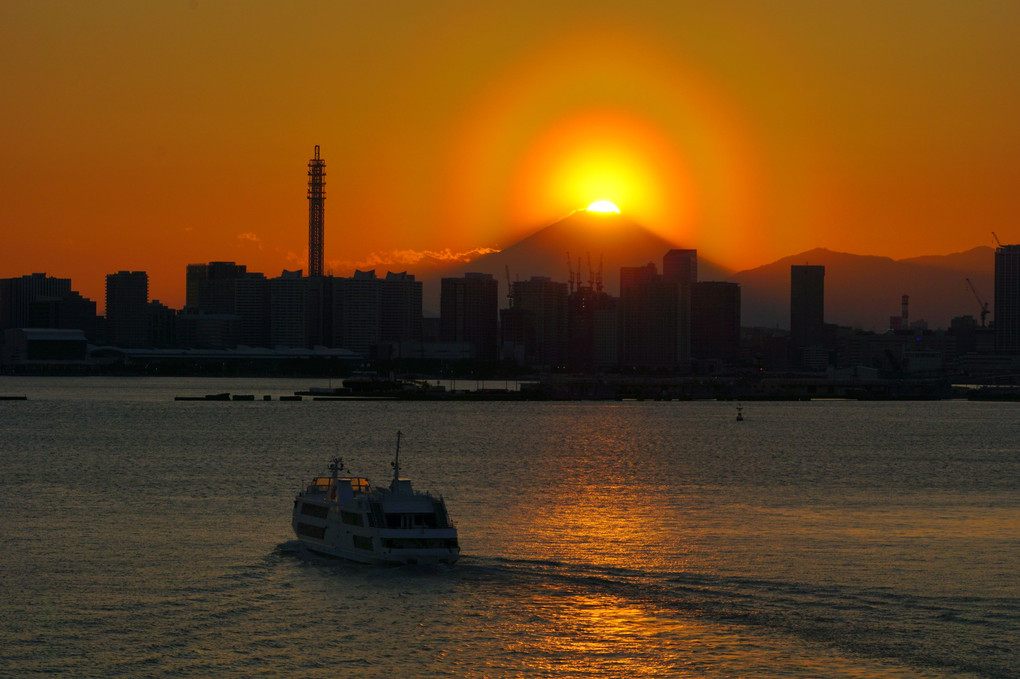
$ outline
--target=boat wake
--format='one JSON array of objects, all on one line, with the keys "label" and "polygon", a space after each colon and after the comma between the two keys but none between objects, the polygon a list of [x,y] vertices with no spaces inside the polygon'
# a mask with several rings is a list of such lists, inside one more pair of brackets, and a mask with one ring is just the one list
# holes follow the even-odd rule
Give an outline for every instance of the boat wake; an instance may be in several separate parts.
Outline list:
[{"label": "boat wake", "polygon": [[[908,593],[889,588],[870,588],[847,585],[820,585],[685,571],[673,572],[535,560],[520,560],[464,555],[456,568],[461,579],[480,587],[522,588],[537,597],[594,596],[620,601],[661,616],[728,624],[771,633],[778,631],[807,642],[824,644],[846,653],[877,659],[894,658],[910,666],[1004,678],[1020,676],[1020,663],[1012,641],[1020,636],[1020,600]],[[981,658],[980,664],[965,659]]]},{"label": "boat wake", "polygon": [[273,549],[273,554],[278,555],[287,555],[285,556],[299,555],[305,550],[300,540],[289,540],[279,544]]}]

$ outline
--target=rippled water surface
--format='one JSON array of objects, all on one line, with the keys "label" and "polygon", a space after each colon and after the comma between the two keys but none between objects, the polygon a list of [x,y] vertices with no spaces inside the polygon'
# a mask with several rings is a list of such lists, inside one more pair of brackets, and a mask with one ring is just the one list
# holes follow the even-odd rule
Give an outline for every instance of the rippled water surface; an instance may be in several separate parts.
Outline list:
[{"label": "rippled water surface", "polygon": [[[2,377],[0,395],[25,394],[29,401],[0,401],[0,677],[61,673],[74,676],[829,677],[1020,677],[1020,451],[1020,405],[956,402],[866,403],[862,402],[745,403],[745,422],[736,422],[734,404],[714,402],[500,403],[280,402],[278,396],[319,384],[305,381]],[[289,528],[294,492],[338,453],[356,473],[386,481],[397,429],[403,431],[401,466],[417,487],[443,494],[461,533],[462,559],[454,568],[374,568],[314,560],[302,551]],[[255,402],[174,402],[173,396],[226,392],[256,394]]]}]

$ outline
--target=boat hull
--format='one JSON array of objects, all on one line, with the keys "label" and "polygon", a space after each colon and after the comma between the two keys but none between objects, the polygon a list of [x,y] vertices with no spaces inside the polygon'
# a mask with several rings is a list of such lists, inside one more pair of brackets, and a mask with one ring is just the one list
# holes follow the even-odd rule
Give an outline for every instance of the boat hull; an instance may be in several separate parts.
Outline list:
[{"label": "boat hull", "polygon": [[366,503],[356,502],[339,505],[324,499],[298,496],[295,503],[292,525],[297,537],[308,550],[319,555],[366,564],[440,564],[453,565],[459,558],[459,547],[456,528],[451,526],[394,528],[384,527],[386,519],[384,514],[376,521]]},{"label": "boat hull", "polygon": [[459,557],[459,550],[447,550],[428,552],[409,550],[405,553],[395,553],[370,556],[358,551],[336,547],[305,539],[299,537],[300,542],[310,552],[323,557],[371,565],[454,565]]}]

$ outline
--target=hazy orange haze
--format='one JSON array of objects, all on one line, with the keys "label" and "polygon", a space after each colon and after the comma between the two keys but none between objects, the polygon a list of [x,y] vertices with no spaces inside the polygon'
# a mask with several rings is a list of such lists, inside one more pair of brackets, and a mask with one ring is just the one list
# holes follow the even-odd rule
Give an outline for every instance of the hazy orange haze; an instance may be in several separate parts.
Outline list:
[{"label": "hazy orange haze", "polygon": [[608,199],[662,235],[737,270],[815,247],[896,257],[952,252],[990,243],[993,230],[1005,241],[1020,241],[1020,129],[1014,119],[1020,107],[1020,3],[792,2],[469,3],[233,2],[8,1],[0,4],[0,84],[3,163],[0,167],[0,278],[38,272],[72,279],[75,288],[103,305],[104,275],[122,269],[149,271],[151,296],[179,308],[183,303],[186,264],[229,259],[270,275],[307,266],[306,163],[318,143],[327,162],[326,263],[338,276],[357,267],[412,271],[421,256],[455,257],[506,245],[596,199]]}]

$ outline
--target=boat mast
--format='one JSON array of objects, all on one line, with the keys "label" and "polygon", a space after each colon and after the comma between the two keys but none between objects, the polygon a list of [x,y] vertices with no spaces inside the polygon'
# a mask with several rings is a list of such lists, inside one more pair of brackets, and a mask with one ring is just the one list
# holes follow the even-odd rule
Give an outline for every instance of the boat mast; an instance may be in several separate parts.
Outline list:
[{"label": "boat mast", "polygon": [[333,485],[331,491],[334,500],[339,504],[338,477],[339,472],[343,470],[344,465],[342,457],[333,458],[329,466],[331,473]]},{"label": "boat mast", "polygon": [[394,461],[392,465],[394,469],[394,476],[391,485],[391,489],[396,490],[399,479],[399,453],[401,433],[398,429],[397,437],[396,452]]}]

